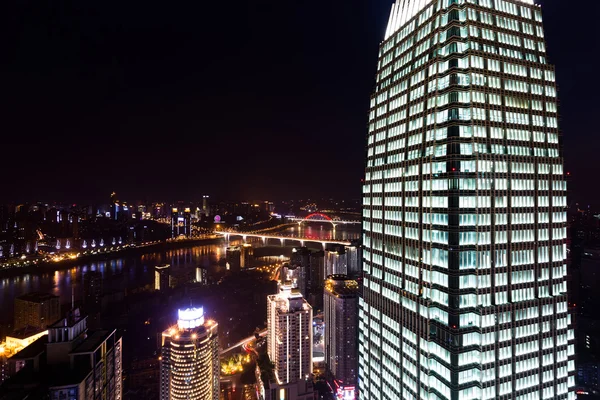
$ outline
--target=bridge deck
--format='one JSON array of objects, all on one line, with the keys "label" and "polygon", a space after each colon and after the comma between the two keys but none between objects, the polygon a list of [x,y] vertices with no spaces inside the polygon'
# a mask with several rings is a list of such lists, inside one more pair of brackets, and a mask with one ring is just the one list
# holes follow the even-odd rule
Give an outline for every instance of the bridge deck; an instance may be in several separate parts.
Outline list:
[{"label": "bridge deck", "polygon": [[215,231],[215,233],[225,236],[242,236],[243,238],[250,237],[254,237],[264,239],[293,240],[303,242],[313,242],[325,244],[332,244],[349,245],[352,243],[348,241],[328,240],[319,239],[311,238],[304,238],[292,236],[269,235],[261,234],[247,233],[233,232],[219,231]]}]

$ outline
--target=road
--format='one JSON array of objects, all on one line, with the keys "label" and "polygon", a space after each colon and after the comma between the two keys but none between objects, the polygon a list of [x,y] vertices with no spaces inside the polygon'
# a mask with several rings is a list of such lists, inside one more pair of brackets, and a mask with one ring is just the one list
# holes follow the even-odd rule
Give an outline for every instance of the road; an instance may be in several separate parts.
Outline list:
[{"label": "road", "polygon": [[[220,354],[222,355],[234,349],[242,346],[250,342],[255,339],[255,338],[254,334],[242,340],[230,347],[221,351]],[[264,337],[268,334],[266,329],[258,333],[260,337]]]}]

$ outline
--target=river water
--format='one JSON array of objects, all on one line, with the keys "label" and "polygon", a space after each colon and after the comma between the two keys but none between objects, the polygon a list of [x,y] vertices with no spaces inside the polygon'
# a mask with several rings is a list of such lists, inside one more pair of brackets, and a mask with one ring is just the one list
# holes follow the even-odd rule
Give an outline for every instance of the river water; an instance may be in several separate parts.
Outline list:
[{"label": "river water", "polygon": [[[103,261],[81,263],[67,270],[58,270],[51,272],[30,273],[12,277],[0,279],[0,324],[5,325],[13,320],[14,299],[23,294],[35,291],[51,293],[60,297],[61,305],[70,304],[73,293],[77,303],[81,302],[83,295],[83,275],[89,271],[99,271],[103,277],[104,292],[131,290],[154,284],[154,266],[162,264],[194,268],[198,266],[209,268],[219,268],[217,264],[225,255],[225,249],[227,244],[224,242],[216,244],[196,245],[181,249],[175,250],[151,252],[146,254],[124,257],[116,257]],[[334,231],[331,225],[310,223],[287,228],[274,234],[323,240],[350,240],[360,238],[360,225],[339,225]],[[319,243],[306,242],[307,246],[320,247]],[[230,245],[240,244],[242,240],[231,240]],[[252,240],[253,245],[260,246],[260,240]],[[297,242],[288,241],[286,245],[298,245]]]}]

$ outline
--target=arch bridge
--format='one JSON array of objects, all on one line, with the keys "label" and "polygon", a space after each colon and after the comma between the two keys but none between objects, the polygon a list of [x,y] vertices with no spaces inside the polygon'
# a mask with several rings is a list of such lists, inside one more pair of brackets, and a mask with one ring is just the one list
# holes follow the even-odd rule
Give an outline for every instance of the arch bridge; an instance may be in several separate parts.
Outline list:
[{"label": "arch bridge", "polygon": [[298,218],[294,217],[288,219],[296,222],[300,225],[305,222],[331,223],[334,228],[338,225],[343,224],[359,224],[362,222],[358,220],[344,220],[336,218],[335,219],[323,213],[317,212],[310,214],[303,218]]}]

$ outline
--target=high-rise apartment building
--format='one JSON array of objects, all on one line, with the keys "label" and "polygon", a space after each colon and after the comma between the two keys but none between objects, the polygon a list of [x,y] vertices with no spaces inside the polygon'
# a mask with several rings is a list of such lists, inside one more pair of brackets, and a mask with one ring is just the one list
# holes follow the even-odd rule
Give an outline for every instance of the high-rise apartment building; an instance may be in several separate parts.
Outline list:
[{"label": "high-rise apartment building", "polygon": [[103,281],[102,274],[98,271],[89,271],[84,274],[83,280],[84,305],[86,313],[95,313],[100,312],[103,292]]},{"label": "high-rise apartment building", "polygon": [[333,388],[340,399],[354,399],[357,380],[358,358],[358,348],[356,340],[358,328],[358,298],[359,286],[356,280],[352,280],[345,275],[330,275],[325,283],[324,298],[324,306],[323,310],[325,327],[325,360],[333,381]]},{"label": "high-rise apartment building", "polygon": [[164,291],[168,290],[171,286],[172,282],[171,271],[170,265],[161,265],[155,267],[155,290],[160,291]]},{"label": "high-rise apartment building", "polygon": [[60,308],[59,297],[48,293],[36,292],[32,292],[16,298],[14,306],[15,313],[14,318],[14,330],[20,330],[27,327],[31,327],[44,330],[60,318]]},{"label": "high-rise apartment building", "polygon": [[162,333],[161,363],[160,370],[160,400],[219,400],[220,378],[219,349],[217,330],[219,325],[214,321],[206,319],[202,308],[190,308],[183,310],[178,310],[178,318],[177,325],[170,328]]},{"label": "high-rise apartment building", "polygon": [[292,383],[306,379],[312,372],[312,361],[313,341],[312,326],[313,312],[312,308],[297,289],[293,289],[290,282],[280,284],[278,294],[267,296],[267,351],[269,358],[274,364],[276,378],[279,383]]},{"label": "high-rise apartment building", "polygon": [[231,246],[226,248],[226,253],[225,257],[226,261],[226,269],[235,272],[239,272],[241,269],[241,256],[242,252],[240,246]]},{"label": "high-rise apartment building", "polygon": [[393,6],[385,37],[380,47],[376,87],[371,100],[366,171],[363,201],[363,292],[359,304],[359,397],[364,400],[429,399],[575,399],[574,337],[567,302],[566,229],[566,182],[561,154],[554,67],[547,61],[541,8],[529,0],[398,0]]},{"label": "high-rise apartment building", "polygon": [[44,398],[52,400],[68,399],[117,400],[122,399],[122,339],[114,329],[90,331],[87,328],[87,317],[81,314],[77,308],[70,311],[66,317],[49,326],[47,333],[37,339],[9,359],[9,369],[13,375],[2,387],[7,391],[2,395],[9,394],[6,398]]}]

